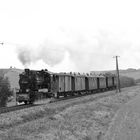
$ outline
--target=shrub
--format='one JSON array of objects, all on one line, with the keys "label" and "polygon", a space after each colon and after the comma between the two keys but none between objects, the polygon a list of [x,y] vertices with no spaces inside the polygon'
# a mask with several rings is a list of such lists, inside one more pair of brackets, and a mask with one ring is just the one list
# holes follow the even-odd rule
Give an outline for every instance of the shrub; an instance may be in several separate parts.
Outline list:
[{"label": "shrub", "polygon": [[134,79],[129,77],[124,76],[120,76],[120,83],[121,87],[127,87],[132,86],[136,84]]},{"label": "shrub", "polygon": [[9,78],[6,78],[0,77],[0,107],[5,107],[7,103],[8,99],[8,96],[9,98],[12,94],[12,91],[10,89],[10,85],[8,79]]},{"label": "shrub", "polygon": [[135,81],[136,83],[140,83],[140,79],[136,79]]}]

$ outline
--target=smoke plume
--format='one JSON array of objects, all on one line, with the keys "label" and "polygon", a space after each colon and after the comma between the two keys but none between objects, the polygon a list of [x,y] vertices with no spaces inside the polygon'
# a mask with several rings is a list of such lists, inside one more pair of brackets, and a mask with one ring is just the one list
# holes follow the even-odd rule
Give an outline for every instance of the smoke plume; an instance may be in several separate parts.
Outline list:
[{"label": "smoke plume", "polygon": [[31,58],[31,51],[29,49],[25,48],[21,48],[17,50],[18,54],[18,57],[22,64],[25,65],[30,65],[31,61],[32,61]]},{"label": "smoke plume", "polygon": [[[52,41],[52,39],[48,39],[41,44],[35,49],[34,48],[24,47],[18,50],[18,57],[22,64],[26,66],[36,62],[36,61],[41,60],[45,63],[49,65],[51,67],[56,67],[54,66],[61,64],[63,60],[64,61],[66,51],[69,55],[69,60],[75,65],[77,70],[81,72],[85,72],[96,69],[108,69],[112,67],[113,63],[114,63],[112,59],[113,55],[118,55],[116,54],[122,55],[130,44],[121,38],[117,36],[116,36],[112,33],[104,31],[100,31],[95,37],[95,35],[83,34],[77,33],[79,34],[73,33],[75,34],[68,34],[64,32],[62,38],[58,37],[62,40],[58,42],[56,40],[55,42],[55,37]],[[65,39],[63,42],[63,37],[65,33]],[[74,67],[73,72],[75,69]]]}]

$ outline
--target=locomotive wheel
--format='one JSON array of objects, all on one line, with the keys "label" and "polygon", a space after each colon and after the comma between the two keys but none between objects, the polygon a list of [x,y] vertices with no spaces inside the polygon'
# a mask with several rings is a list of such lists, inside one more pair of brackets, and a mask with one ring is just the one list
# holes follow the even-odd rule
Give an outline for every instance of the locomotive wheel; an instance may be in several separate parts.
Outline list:
[{"label": "locomotive wheel", "polygon": [[64,93],[64,97],[67,97],[67,94]]},{"label": "locomotive wheel", "polygon": [[59,98],[59,93],[54,93],[54,98],[58,98],[57,99]]},{"label": "locomotive wheel", "polygon": [[58,93],[56,98],[59,99],[59,96]]},{"label": "locomotive wheel", "polygon": [[71,96],[75,96],[75,94],[73,93],[71,93]]},{"label": "locomotive wheel", "polygon": [[78,95],[82,95],[81,92],[78,92]]},{"label": "locomotive wheel", "polygon": [[24,104],[27,105],[28,103],[28,101],[24,101]]},{"label": "locomotive wheel", "polygon": [[29,104],[33,104],[33,102],[31,101],[29,101]]},{"label": "locomotive wheel", "polygon": [[29,104],[33,104],[35,101],[36,95],[34,91],[30,91],[30,96],[29,94],[30,97]]}]

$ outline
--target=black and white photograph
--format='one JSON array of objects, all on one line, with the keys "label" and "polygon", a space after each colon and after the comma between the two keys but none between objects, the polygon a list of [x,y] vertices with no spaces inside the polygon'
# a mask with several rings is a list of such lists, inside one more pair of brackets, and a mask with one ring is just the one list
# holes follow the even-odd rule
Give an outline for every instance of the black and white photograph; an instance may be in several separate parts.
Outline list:
[{"label": "black and white photograph", "polygon": [[140,1],[136,0],[43,0],[0,0],[0,140],[140,140]]}]

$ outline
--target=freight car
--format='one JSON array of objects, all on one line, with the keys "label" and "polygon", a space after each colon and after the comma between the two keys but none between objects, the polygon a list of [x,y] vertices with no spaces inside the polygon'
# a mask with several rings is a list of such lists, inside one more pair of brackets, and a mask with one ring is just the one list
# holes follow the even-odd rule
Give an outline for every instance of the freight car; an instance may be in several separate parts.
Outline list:
[{"label": "freight car", "polygon": [[116,86],[117,82],[115,81],[117,81],[116,76],[114,76],[111,74],[104,74],[104,75],[106,78],[106,85],[107,89],[114,89]]},{"label": "freight car", "polygon": [[78,74],[72,73],[54,73],[50,72],[47,70],[40,70],[40,71],[25,69],[25,71],[21,74],[20,75],[19,83],[20,89],[18,93],[17,91],[17,101],[20,102],[24,102],[25,104],[29,103],[31,104],[32,103],[36,100],[44,98],[48,98],[52,97],[54,98],[58,98],[62,96],[64,97],[69,96],[74,96],[78,94],[83,94],[100,92],[101,91],[108,90],[112,89],[116,87],[116,76],[111,74],[107,75],[100,75],[96,76],[91,74],[84,74],[76,73]]}]

